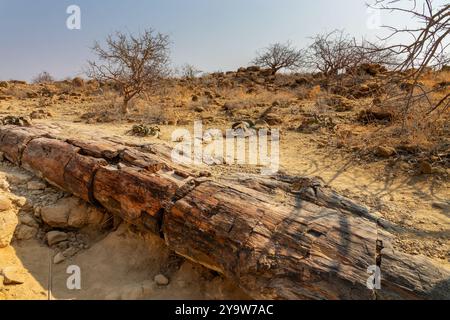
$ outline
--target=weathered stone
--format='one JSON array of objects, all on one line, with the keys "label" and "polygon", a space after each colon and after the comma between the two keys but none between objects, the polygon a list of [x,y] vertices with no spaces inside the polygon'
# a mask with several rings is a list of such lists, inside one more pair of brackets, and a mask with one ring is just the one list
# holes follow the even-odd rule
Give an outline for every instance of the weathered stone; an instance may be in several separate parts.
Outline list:
[{"label": "weathered stone", "polygon": [[65,198],[55,204],[41,208],[41,217],[44,222],[48,225],[52,227],[59,227],[63,228],[68,226],[68,220],[71,208],[78,202],[75,198]]},{"label": "weathered stone", "polygon": [[1,274],[2,274],[4,278],[3,283],[6,285],[12,285],[23,284],[25,281],[25,274],[26,274],[24,270],[18,267],[10,266],[11,267],[6,267],[2,269]]},{"label": "weathered stone", "polygon": [[51,231],[46,234],[46,236],[47,242],[49,246],[52,246],[68,239],[68,237],[67,233],[58,231]]},{"label": "weathered stone", "polygon": [[19,225],[16,230],[15,234],[15,238],[18,240],[28,240],[33,239],[36,235],[38,231],[36,228],[28,226],[29,225]]},{"label": "weathered stone", "polygon": [[433,172],[433,168],[431,164],[429,162],[425,161],[421,161],[419,164],[419,170],[421,174],[432,174]]},{"label": "weathered stone", "polygon": [[27,185],[28,190],[44,190],[46,188],[46,184],[44,182],[33,180],[28,182]]},{"label": "weathered stone", "polygon": [[53,263],[55,264],[59,264],[65,261],[66,259],[64,255],[62,255],[64,254],[60,252],[56,254],[53,259]]},{"label": "weathered stone", "polygon": [[396,151],[395,148],[394,148],[387,146],[378,146],[375,151],[376,155],[380,157],[387,158],[392,156],[395,155]]},{"label": "weathered stone", "polygon": [[0,212],[0,248],[4,248],[10,244],[14,234],[16,228],[18,224],[18,220],[17,216],[15,212],[11,210]]},{"label": "weathered stone", "polygon": [[161,286],[165,286],[169,284],[169,279],[165,276],[161,274],[159,274],[154,277],[154,280],[156,284]]},{"label": "weathered stone", "polygon": [[19,219],[20,223],[34,228],[38,228],[39,226],[39,225],[35,219],[31,214],[23,214],[19,216]]},{"label": "weathered stone", "polygon": [[80,250],[79,248],[74,247],[70,247],[65,250],[64,249],[63,255],[68,258],[72,257],[77,254]]},{"label": "weathered stone", "polygon": [[12,203],[10,199],[7,196],[3,195],[0,194],[0,212],[10,210],[12,207]]}]

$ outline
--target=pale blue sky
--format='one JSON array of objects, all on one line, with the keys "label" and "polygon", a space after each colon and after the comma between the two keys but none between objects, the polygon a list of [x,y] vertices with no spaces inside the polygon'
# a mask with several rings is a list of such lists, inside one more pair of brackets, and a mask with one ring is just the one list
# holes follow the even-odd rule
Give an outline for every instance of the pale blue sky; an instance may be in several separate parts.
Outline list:
[{"label": "pale blue sky", "polygon": [[[57,78],[62,78],[76,75],[81,72],[86,60],[92,57],[89,48],[96,39],[104,39],[107,34],[117,30],[135,32],[150,27],[170,35],[172,42],[172,60],[174,67],[189,62],[204,71],[231,70],[248,63],[254,56],[256,50],[271,43],[291,40],[297,47],[303,47],[309,42],[308,36],[336,29],[344,29],[352,35],[373,38],[377,30],[368,30],[366,22],[369,16],[364,0],[168,0],[29,0],[0,0],[0,79],[23,79],[28,80],[45,69]],[[66,9],[71,3],[81,7],[81,30],[67,30],[66,25]],[[382,23],[397,22],[399,18],[383,15],[381,19]]]}]

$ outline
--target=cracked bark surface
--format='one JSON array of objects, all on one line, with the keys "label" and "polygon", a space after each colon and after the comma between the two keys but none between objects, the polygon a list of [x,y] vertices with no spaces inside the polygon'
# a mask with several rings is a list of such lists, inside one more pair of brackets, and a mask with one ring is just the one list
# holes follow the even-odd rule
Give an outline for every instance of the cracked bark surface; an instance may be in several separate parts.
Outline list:
[{"label": "cracked bark surface", "polygon": [[[0,131],[0,150],[8,160],[33,172],[50,183],[85,200],[104,208],[146,231],[161,234],[169,247],[180,255],[221,273],[232,280],[254,298],[261,299],[412,299],[428,298],[450,299],[450,271],[425,257],[409,255],[395,250],[392,245],[394,236],[383,229],[380,217],[363,206],[357,204],[326,187],[317,179],[283,176],[265,178],[250,175],[215,178],[201,177],[197,170],[171,163],[169,149],[165,146],[152,145],[132,146],[109,140],[88,141],[57,139],[59,133],[44,129],[1,126]],[[368,278],[367,267],[377,265],[381,268],[381,290],[371,291],[365,286]]]}]

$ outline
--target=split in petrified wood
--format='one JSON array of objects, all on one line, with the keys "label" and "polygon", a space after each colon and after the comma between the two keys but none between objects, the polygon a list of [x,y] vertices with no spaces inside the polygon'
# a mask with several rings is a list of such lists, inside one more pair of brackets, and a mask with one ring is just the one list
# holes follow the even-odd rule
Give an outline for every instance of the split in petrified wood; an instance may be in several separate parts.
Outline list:
[{"label": "split in petrified wood", "polygon": [[[436,265],[430,258],[414,256],[395,251],[392,244],[395,237],[381,227],[384,223],[380,216],[327,188],[317,179],[280,175],[268,178],[251,175],[230,176],[217,179],[204,177],[196,169],[172,163],[170,159],[170,147],[154,145],[133,146],[103,139],[87,141],[76,139],[58,139],[41,129],[0,126],[0,150],[8,160],[33,172],[50,183],[85,200],[105,208],[128,222],[151,232],[161,234],[169,247],[180,255],[222,273],[256,299],[389,299],[450,298],[450,269]],[[369,276],[367,268],[378,264],[382,273],[382,290],[368,290],[366,284]]]}]

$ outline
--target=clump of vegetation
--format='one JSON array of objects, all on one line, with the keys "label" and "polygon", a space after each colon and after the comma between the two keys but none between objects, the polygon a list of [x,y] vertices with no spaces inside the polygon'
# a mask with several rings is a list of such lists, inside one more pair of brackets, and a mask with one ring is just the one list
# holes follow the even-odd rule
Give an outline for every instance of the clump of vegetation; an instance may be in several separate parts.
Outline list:
[{"label": "clump of vegetation", "polygon": [[160,128],[157,126],[149,126],[142,124],[138,124],[140,125],[134,125],[131,130],[130,133],[131,135],[143,137],[152,136],[154,136],[158,137],[160,134]]}]

